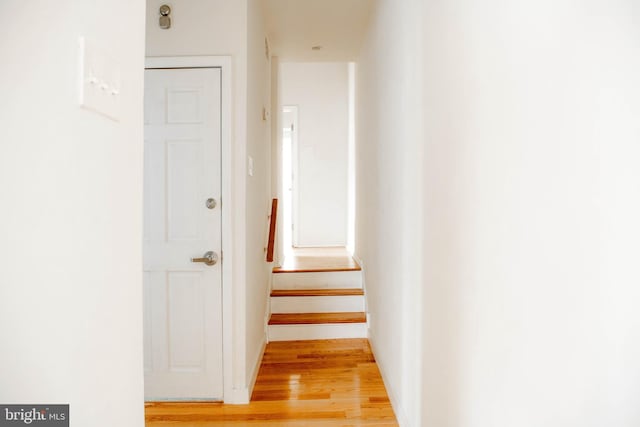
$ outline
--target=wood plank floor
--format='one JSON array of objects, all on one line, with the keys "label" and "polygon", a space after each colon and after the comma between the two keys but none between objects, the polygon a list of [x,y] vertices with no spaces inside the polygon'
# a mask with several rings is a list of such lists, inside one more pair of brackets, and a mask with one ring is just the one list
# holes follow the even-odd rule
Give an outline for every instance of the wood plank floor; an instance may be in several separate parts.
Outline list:
[{"label": "wood plank floor", "polygon": [[333,248],[294,248],[291,254],[286,256],[282,266],[273,269],[273,273],[313,272],[332,271],[357,271],[362,269],[344,247],[335,247]]},{"label": "wood plank floor", "polygon": [[227,426],[324,426],[329,427],[342,426],[398,426],[376,363],[366,339],[273,342],[268,344],[256,383],[251,403],[247,405],[229,405],[210,403],[147,403],[145,410],[147,427],[169,426],[200,427]]}]

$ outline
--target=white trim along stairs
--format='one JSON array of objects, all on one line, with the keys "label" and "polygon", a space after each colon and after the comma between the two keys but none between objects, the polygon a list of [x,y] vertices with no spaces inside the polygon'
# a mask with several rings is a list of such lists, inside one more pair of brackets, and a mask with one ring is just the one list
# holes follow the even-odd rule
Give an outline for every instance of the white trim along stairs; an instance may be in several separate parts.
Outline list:
[{"label": "white trim along stairs", "polygon": [[347,271],[316,271],[308,272],[286,271],[274,271],[270,301],[271,313],[268,325],[268,341],[283,341],[350,338],[367,338],[367,330],[365,300],[362,279],[362,270],[358,268]]}]

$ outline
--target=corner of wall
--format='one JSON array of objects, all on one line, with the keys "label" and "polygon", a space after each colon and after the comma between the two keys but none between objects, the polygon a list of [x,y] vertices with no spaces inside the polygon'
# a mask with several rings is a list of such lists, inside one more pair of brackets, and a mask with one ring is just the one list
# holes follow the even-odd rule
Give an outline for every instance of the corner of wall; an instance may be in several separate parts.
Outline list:
[{"label": "corner of wall", "polygon": [[266,333],[260,346],[260,350],[257,355],[254,361],[250,366],[252,367],[248,382],[245,387],[235,388],[229,390],[225,393],[224,404],[241,405],[250,403],[252,394],[257,378],[267,343]]},{"label": "corner of wall", "polygon": [[414,427],[410,422],[406,410],[402,404],[402,400],[398,397],[398,392],[392,388],[392,383],[390,382],[386,373],[384,362],[376,356],[379,352],[379,344],[372,329],[368,329],[368,336],[372,351],[382,377],[385,388],[390,400],[393,411],[400,427]]},{"label": "corner of wall", "polygon": [[366,290],[366,268],[364,262],[357,254],[351,255],[361,268],[363,288],[365,292],[365,310],[367,318],[367,332],[372,351],[379,369],[396,418],[401,427],[412,427],[408,417],[399,397],[397,392],[392,388],[392,384],[388,379],[386,372],[388,372],[382,359],[375,355],[380,354],[378,350],[380,346],[374,333],[370,326],[370,317],[368,300],[368,296]]},{"label": "corner of wall", "polygon": [[248,395],[248,400],[251,397],[257,378],[262,361],[265,351],[267,343],[267,336],[265,332],[263,340],[259,348],[260,348],[258,353],[252,365],[252,372],[249,378],[247,389]]}]

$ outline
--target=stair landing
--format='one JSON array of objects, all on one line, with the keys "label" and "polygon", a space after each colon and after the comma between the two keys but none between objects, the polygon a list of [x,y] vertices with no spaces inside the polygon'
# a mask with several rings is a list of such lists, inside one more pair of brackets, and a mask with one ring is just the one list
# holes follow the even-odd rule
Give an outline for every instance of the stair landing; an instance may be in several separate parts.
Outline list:
[{"label": "stair landing", "polygon": [[288,273],[346,271],[359,271],[362,269],[344,247],[336,247],[334,248],[294,248],[291,254],[286,256],[282,266],[273,268],[273,273]]}]

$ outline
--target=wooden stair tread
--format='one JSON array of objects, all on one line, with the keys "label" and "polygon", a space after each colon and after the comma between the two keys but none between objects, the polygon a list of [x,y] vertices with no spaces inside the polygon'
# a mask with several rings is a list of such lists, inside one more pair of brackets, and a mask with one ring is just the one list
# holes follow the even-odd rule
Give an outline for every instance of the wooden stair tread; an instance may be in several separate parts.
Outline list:
[{"label": "wooden stair tread", "polygon": [[331,312],[329,313],[276,313],[272,314],[268,325],[280,325],[303,324],[328,324],[351,323],[366,323],[366,314],[363,312]]},{"label": "wooden stair tread", "polygon": [[271,295],[273,297],[293,297],[300,296],[298,297],[311,296],[361,296],[365,294],[362,288],[346,288],[344,289],[298,289],[276,290],[272,290]]},{"label": "wooden stair tread", "polygon": [[271,271],[275,274],[292,273],[309,273],[332,272],[340,272],[357,271],[361,271],[361,266],[353,266],[351,267],[276,267]]}]

